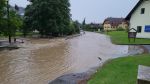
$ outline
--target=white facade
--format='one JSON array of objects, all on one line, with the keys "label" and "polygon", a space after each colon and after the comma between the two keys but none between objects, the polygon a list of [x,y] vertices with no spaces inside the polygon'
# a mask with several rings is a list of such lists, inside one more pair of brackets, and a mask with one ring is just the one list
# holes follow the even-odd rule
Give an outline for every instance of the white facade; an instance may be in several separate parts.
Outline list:
[{"label": "white facade", "polygon": [[[130,20],[130,28],[135,28],[136,30],[138,26],[139,26],[143,27],[141,28],[141,32],[137,33],[137,38],[150,38],[150,32],[145,32],[145,26],[150,26],[150,0],[146,0],[142,2],[141,5],[138,6],[136,10],[132,13]],[[141,14],[141,9],[144,8],[145,8],[145,10],[144,14]]]}]

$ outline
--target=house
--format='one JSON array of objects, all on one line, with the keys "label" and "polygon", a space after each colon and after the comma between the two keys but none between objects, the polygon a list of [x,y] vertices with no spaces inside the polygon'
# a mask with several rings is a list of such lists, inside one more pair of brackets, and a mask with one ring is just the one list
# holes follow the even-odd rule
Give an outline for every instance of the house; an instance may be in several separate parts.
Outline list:
[{"label": "house", "polygon": [[121,28],[126,29],[128,28],[128,22],[123,18],[114,18],[110,17],[106,19],[105,19],[103,23],[103,27],[105,31],[108,30],[117,30],[117,28]]},{"label": "house", "polygon": [[137,30],[137,38],[150,38],[150,0],[139,0],[139,1],[136,5],[127,16],[126,19],[127,20],[128,20],[130,24],[129,28],[132,29],[133,28]]}]

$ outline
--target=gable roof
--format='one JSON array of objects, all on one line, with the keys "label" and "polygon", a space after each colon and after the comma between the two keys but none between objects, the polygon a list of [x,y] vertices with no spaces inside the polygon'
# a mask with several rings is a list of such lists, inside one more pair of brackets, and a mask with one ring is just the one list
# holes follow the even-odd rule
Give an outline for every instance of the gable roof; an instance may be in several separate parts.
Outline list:
[{"label": "gable roof", "polygon": [[108,23],[106,24],[111,24],[111,26],[118,26],[118,25],[123,23],[121,22],[126,22],[124,18],[114,18],[110,17],[106,19],[105,20],[103,24]]},{"label": "gable roof", "polygon": [[135,10],[141,5],[144,0],[139,0],[139,1],[135,6],[126,17],[125,19],[127,20],[131,20],[130,19]]}]

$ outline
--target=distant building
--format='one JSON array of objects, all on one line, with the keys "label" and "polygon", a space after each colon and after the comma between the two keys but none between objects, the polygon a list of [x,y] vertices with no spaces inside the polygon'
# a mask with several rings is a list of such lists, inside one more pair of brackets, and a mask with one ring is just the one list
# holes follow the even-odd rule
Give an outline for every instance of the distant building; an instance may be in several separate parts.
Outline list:
[{"label": "distant building", "polygon": [[103,26],[104,30],[117,30],[115,29],[120,28],[127,29],[128,27],[128,22],[123,18],[114,18],[110,17],[110,18],[105,19],[103,23]]},{"label": "distant building", "polygon": [[130,24],[130,28],[129,26],[130,30],[132,28],[136,29],[138,33],[137,34],[137,38],[150,38],[150,0],[139,0],[139,1],[136,5],[127,16],[126,19],[127,20],[128,20]]}]

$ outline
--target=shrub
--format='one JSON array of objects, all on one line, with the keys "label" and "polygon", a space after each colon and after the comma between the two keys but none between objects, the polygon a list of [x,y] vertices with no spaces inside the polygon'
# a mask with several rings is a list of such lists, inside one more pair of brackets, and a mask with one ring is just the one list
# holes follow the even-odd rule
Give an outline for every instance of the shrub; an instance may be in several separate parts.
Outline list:
[{"label": "shrub", "polygon": [[126,30],[121,27],[120,27],[115,30],[117,31],[124,31]]}]

